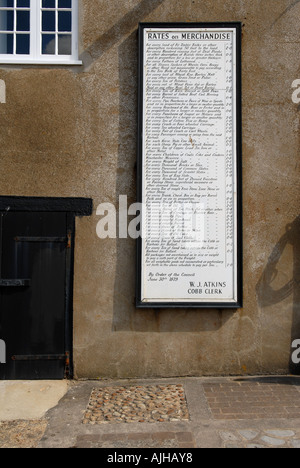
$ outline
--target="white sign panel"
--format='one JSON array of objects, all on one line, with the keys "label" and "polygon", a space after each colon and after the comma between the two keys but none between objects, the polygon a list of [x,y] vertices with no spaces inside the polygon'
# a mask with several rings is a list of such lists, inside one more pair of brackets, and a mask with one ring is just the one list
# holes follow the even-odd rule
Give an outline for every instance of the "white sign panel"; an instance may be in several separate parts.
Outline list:
[{"label": "white sign panel", "polygon": [[137,300],[137,307],[241,307],[242,298],[241,263],[241,207],[240,186],[241,182],[240,121],[240,24],[228,24],[219,25],[159,24],[144,24],[140,26],[140,108],[139,129],[140,141],[138,170],[139,174],[139,201],[143,203],[141,233],[138,255],[139,262]]}]

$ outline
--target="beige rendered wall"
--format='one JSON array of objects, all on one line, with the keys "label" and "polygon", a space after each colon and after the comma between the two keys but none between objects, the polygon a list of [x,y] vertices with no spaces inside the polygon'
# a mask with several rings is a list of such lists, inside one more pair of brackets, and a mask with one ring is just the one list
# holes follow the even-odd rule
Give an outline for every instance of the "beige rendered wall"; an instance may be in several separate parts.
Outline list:
[{"label": "beige rendered wall", "polygon": [[119,194],[128,195],[130,204],[135,201],[136,185],[137,73],[137,27],[139,22],[243,21],[243,156],[244,180],[244,308],[238,311],[210,310],[136,310],[134,305],[135,287],[135,245],[133,240],[99,240],[96,234],[97,217],[77,219],[75,268],[74,315],[74,355],[76,378],[280,373],[288,373],[291,338],[300,338],[299,249],[299,127],[300,107],[292,101],[292,82],[300,77],[300,0],[80,0],[80,49],[83,67],[0,66],[0,79],[6,83],[6,104],[0,104],[0,138],[1,144],[0,195],[75,197],[92,197],[95,209],[102,201],[117,204]]}]

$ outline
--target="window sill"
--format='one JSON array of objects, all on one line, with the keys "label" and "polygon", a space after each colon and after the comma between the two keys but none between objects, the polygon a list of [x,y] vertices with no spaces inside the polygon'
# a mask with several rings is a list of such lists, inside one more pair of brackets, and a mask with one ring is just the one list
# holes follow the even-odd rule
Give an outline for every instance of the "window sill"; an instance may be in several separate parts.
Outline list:
[{"label": "window sill", "polygon": [[61,61],[57,60],[18,60],[0,59],[0,67],[3,65],[27,65],[31,66],[38,65],[43,65],[45,66],[50,65],[55,66],[53,65],[62,66],[79,66],[83,64],[84,63],[80,60],[68,60],[70,61],[64,60]]}]

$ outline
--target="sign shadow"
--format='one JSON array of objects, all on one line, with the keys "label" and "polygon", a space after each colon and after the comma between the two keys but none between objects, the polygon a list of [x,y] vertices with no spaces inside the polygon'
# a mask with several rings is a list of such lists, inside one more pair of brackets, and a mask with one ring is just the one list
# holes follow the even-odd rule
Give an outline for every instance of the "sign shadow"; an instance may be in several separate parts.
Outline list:
[{"label": "sign shadow", "polygon": [[[135,262],[136,254],[136,240],[129,238],[121,239],[117,235],[116,244],[116,270],[114,292],[114,309],[112,329],[115,332],[168,333],[191,333],[216,331],[223,327],[236,311],[233,310],[201,309],[137,309],[135,300],[136,268]],[[119,93],[120,97],[119,106],[119,147],[116,189],[116,201],[122,193],[128,195],[128,206],[136,202],[137,196],[137,174],[136,165],[138,104],[136,84],[138,80],[138,50],[137,31],[125,39],[119,47],[119,78],[120,88]]]}]

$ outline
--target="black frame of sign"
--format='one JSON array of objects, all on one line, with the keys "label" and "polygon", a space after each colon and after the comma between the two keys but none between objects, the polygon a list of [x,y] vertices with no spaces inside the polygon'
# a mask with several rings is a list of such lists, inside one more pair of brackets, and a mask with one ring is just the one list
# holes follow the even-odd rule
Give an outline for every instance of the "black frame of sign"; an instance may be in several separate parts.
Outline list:
[{"label": "black frame of sign", "polygon": [[142,250],[144,241],[140,236],[137,241],[137,249],[136,308],[153,308],[157,309],[166,308],[229,309],[238,309],[243,307],[243,222],[242,217],[243,213],[242,194],[242,64],[242,23],[236,22],[215,22],[211,23],[140,23],[139,28],[139,48],[138,81],[138,146],[137,169],[137,203],[145,203],[143,196],[143,178],[144,174],[143,159],[143,148],[145,135],[143,118],[144,112],[144,100],[145,96],[144,83],[144,30],[150,28],[164,30],[178,28],[179,30],[186,29],[221,29],[236,28],[236,34],[236,127],[236,152],[237,208],[237,217],[236,234],[237,244],[236,248],[237,256],[236,260],[237,272],[237,283],[236,302],[221,302],[211,301],[191,302],[187,300],[178,302],[159,302],[155,301],[151,302],[144,302],[142,295]]}]

